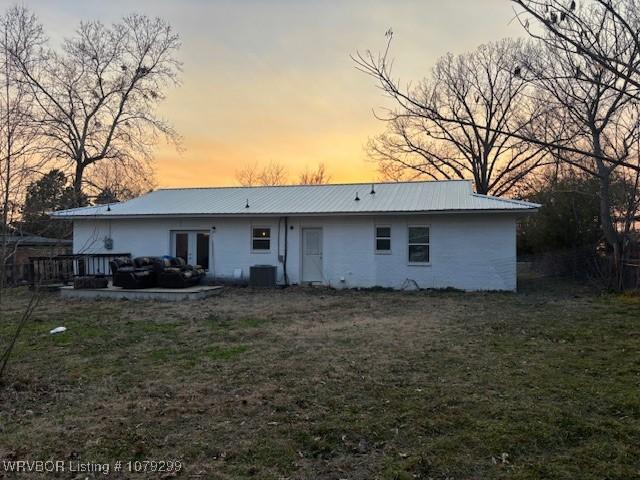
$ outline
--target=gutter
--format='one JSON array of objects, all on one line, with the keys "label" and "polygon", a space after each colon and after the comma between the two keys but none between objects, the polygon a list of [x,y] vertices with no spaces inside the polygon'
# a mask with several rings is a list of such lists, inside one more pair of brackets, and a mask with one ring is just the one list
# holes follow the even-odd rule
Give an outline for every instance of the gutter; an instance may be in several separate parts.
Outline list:
[{"label": "gutter", "polygon": [[56,219],[74,220],[75,219],[108,219],[112,218],[121,219],[166,218],[239,218],[266,217],[278,217],[293,216],[298,217],[321,216],[373,216],[408,215],[428,215],[461,214],[504,213],[534,213],[542,206],[534,203],[531,207],[500,209],[462,209],[458,210],[452,209],[448,210],[400,211],[365,211],[359,212],[347,211],[325,212],[298,212],[276,213],[231,213],[227,214],[223,213],[170,213],[148,214],[116,214],[70,215],[64,215],[53,213],[49,214],[51,218]]}]

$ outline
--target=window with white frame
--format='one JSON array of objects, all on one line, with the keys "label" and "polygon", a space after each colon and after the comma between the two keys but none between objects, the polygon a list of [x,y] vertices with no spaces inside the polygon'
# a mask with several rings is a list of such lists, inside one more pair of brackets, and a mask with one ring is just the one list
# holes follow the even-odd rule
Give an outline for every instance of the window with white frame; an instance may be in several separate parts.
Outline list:
[{"label": "window with white frame", "polygon": [[271,229],[268,227],[252,227],[252,250],[259,252],[265,252],[270,250],[271,233]]},{"label": "window with white frame", "polygon": [[375,228],[375,247],[376,253],[391,253],[391,226],[377,225]]},{"label": "window with white frame", "polygon": [[429,227],[425,225],[408,226],[408,262],[412,264],[424,264],[429,263],[430,259],[429,231]]}]

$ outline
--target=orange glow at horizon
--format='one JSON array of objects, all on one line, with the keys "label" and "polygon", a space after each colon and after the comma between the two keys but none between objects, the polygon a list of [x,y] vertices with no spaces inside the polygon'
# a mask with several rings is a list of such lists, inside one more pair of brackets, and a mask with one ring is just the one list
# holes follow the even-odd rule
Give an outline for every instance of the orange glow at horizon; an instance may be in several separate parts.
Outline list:
[{"label": "orange glow at horizon", "polygon": [[229,186],[238,184],[236,173],[243,167],[249,165],[259,168],[275,162],[285,168],[288,179],[294,183],[305,169],[312,170],[321,163],[325,165],[330,182],[341,183],[376,180],[378,176],[375,164],[368,160],[359,136],[344,135],[328,136],[314,138],[293,138],[284,144],[280,138],[275,144],[251,145],[216,143],[208,142],[204,139],[185,139],[185,151],[179,152],[169,147],[159,148],[155,158],[155,168],[158,187],[178,187]]}]

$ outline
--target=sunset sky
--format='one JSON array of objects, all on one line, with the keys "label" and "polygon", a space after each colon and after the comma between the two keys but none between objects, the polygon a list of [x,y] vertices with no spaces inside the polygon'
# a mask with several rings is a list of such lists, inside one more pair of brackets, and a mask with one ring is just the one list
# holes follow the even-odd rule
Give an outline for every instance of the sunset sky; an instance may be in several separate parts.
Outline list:
[{"label": "sunset sky", "polygon": [[51,38],[67,35],[83,19],[97,19],[109,23],[128,13],[138,12],[161,17],[169,21],[181,36],[183,45],[179,55],[183,65],[182,85],[168,92],[168,98],[161,108],[161,115],[171,121],[184,139],[184,153],[163,145],[158,147],[155,162],[159,187],[236,185],[235,172],[246,164],[281,163],[296,177],[302,170],[324,162],[333,182],[370,181],[378,178],[375,165],[367,160],[364,146],[369,138],[382,131],[385,126],[371,115],[373,109],[387,104],[373,80],[355,69],[348,55],[359,50],[377,51],[384,46],[386,30],[392,27],[394,35],[395,74],[405,81],[426,77],[437,58],[447,52],[461,53],[485,42],[522,34],[508,0],[402,1],[282,1],[252,0],[216,1],[86,0],[82,3],[76,1],[26,0],[25,5],[36,12]]}]

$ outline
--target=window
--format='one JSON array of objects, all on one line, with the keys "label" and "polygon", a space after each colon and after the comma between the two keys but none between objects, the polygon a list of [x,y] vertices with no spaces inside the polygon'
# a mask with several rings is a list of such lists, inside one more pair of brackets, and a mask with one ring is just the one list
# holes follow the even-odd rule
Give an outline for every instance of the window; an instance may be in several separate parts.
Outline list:
[{"label": "window", "polygon": [[376,253],[391,253],[391,228],[388,226],[375,226],[375,247]]},{"label": "window", "polygon": [[429,263],[430,259],[429,244],[429,226],[409,226],[408,231],[408,259],[409,263]]},{"label": "window", "polygon": [[271,229],[263,227],[256,227],[252,229],[252,250],[257,251],[270,251],[270,233]]}]

